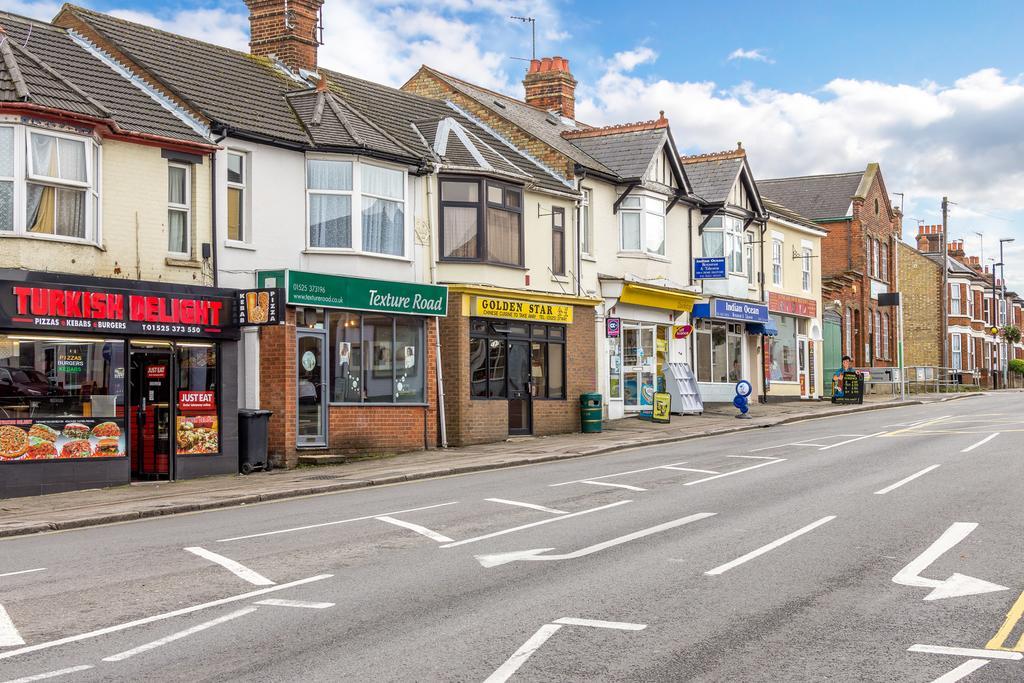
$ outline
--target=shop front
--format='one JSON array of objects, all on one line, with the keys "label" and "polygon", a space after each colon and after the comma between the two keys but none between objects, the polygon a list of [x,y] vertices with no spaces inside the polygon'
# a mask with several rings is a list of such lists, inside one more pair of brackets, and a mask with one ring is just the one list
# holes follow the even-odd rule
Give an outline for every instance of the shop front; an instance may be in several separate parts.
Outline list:
[{"label": "shop front", "polygon": [[594,390],[594,310],[597,300],[555,294],[468,285],[449,285],[452,294],[450,315],[441,322],[442,363],[445,388],[445,411],[448,439],[453,446],[502,440],[510,436],[541,435],[578,431],[580,427],[578,395]]},{"label": "shop front", "polygon": [[261,327],[256,352],[246,355],[246,372],[259,375],[260,406],[271,411],[269,452],[276,464],[293,467],[304,457],[311,462],[351,453],[406,451],[437,446],[438,434],[436,357],[438,320],[447,314],[448,294],[445,286],[332,275],[293,270],[259,271],[256,282],[260,288],[284,290],[282,324]]},{"label": "shop front", "polygon": [[784,396],[797,396],[804,399],[819,398],[821,394],[821,354],[819,346],[822,339],[817,302],[813,300],[774,292],[770,292],[768,306],[771,320],[777,332],[766,340],[767,353],[766,374],[769,381],[769,394]]},{"label": "shop front", "polygon": [[695,373],[704,402],[731,402],[735,396],[735,384],[741,380],[748,380],[753,388],[751,400],[761,394],[763,385],[759,378],[761,365],[759,361],[760,349],[759,340],[775,333],[767,306],[761,303],[712,297],[711,302],[694,305],[692,316],[694,320],[693,347]]},{"label": "shop front", "polygon": [[669,286],[614,278],[602,278],[601,283],[606,313],[603,328],[598,330],[602,343],[599,354],[603,361],[602,391],[607,397],[608,419],[616,419],[632,414],[652,410],[654,394],[666,390],[665,370],[668,363],[686,362],[686,333],[681,333],[683,314],[691,310],[698,297],[696,293]]},{"label": "shop front", "polygon": [[237,405],[234,372],[238,331],[232,290],[22,271],[0,271],[0,498],[124,484],[134,480],[170,480],[237,471]]}]

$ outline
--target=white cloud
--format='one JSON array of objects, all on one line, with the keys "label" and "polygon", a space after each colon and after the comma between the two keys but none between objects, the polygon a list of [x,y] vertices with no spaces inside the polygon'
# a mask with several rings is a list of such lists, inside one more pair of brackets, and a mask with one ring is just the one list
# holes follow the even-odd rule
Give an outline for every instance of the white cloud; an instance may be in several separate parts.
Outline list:
[{"label": "white cloud", "polygon": [[62,3],[48,0],[6,0],[3,10],[15,14],[29,17],[41,20],[48,21],[54,17],[58,12]]},{"label": "white cloud", "polygon": [[633,71],[638,65],[655,62],[658,56],[656,52],[650,48],[645,46],[641,46],[632,50],[624,51],[615,53],[612,59],[607,61],[605,65],[607,69],[622,72],[628,72]]},{"label": "white cloud", "polygon": [[771,64],[774,60],[765,55],[760,48],[747,50],[742,48],[738,48],[730,53],[727,58],[728,61],[739,60],[759,61]]}]

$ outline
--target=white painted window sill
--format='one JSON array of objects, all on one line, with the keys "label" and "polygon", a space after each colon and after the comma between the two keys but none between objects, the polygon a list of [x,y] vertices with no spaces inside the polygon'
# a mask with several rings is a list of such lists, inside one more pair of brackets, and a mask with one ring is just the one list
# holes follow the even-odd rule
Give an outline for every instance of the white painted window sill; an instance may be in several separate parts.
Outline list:
[{"label": "white painted window sill", "polygon": [[649,260],[664,263],[672,263],[671,259],[658,255],[644,252],[626,251],[619,251],[617,255],[620,258],[636,259]]},{"label": "white painted window sill", "polygon": [[333,255],[358,256],[411,263],[412,259],[405,256],[400,256],[371,252],[359,251],[352,249],[328,249],[307,247],[301,253],[310,255]]},{"label": "white painted window sill", "polygon": [[222,245],[227,248],[251,251],[255,251],[258,249],[253,245],[243,241],[229,240],[225,240]]}]

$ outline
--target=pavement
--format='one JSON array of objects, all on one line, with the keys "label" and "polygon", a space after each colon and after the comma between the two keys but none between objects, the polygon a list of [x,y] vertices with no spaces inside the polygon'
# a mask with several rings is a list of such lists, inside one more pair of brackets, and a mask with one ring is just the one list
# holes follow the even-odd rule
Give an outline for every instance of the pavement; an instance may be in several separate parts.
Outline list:
[{"label": "pavement", "polygon": [[279,469],[247,475],[228,475],[173,482],[140,482],[124,486],[11,499],[0,499],[0,538],[208,510],[460,474],[610,453],[640,446],[667,444],[691,439],[766,428],[822,417],[975,397],[981,394],[965,394],[949,396],[926,395],[902,402],[885,396],[867,396],[863,405],[837,406],[825,401],[778,400],[750,406],[751,420],[737,420],[737,410],[728,404],[709,404],[702,415],[672,416],[670,424],[658,424],[636,418],[607,421],[601,434],[568,434],[544,437],[518,437],[495,443],[460,448],[436,449],[289,470]]},{"label": "pavement", "polygon": [[1024,396],[1017,393],[820,417],[763,430],[724,434],[525,466],[0,540],[0,681],[364,681],[700,681],[879,681],[999,683],[1024,680],[1024,539],[1020,500]]}]

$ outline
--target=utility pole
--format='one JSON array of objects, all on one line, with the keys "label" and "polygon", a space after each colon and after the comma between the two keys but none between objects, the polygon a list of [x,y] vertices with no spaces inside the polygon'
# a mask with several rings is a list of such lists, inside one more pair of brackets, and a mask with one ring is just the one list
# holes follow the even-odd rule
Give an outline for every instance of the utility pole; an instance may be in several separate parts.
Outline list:
[{"label": "utility pole", "polygon": [[[1013,242],[1015,238],[1004,238],[999,240],[1000,252],[1000,268],[1002,284],[1002,297],[1000,301],[1000,309],[1009,310],[1006,299],[1005,261],[1003,257],[1003,244],[1009,242]],[[1003,386],[1005,389],[1008,385],[1009,347],[1005,335],[999,345],[1005,352],[1000,354],[1000,359],[1003,366],[1002,370],[1003,376]],[[1008,322],[1004,319],[1000,319],[1000,326],[1005,326]]]},{"label": "utility pole", "polygon": [[943,315],[943,365],[947,370],[950,366],[948,324],[949,309],[948,300],[948,259],[947,242],[948,220],[948,209],[949,201],[947,196],[943,196],[941,205],[942,215],[941,251],[942,277],[942,288],[941,299]]}]

